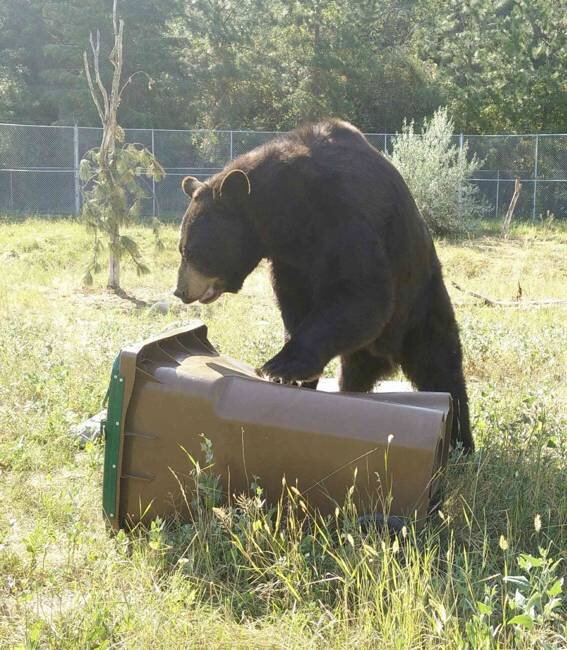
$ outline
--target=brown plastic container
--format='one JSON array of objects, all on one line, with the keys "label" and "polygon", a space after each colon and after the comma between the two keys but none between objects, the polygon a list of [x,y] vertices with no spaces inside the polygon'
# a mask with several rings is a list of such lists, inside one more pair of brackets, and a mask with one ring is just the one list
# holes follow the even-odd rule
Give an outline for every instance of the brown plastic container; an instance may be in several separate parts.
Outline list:
[{"label": "brown plastic container", "polygon": [[142,519],[146,523],[157,516],[188,516],[179,483],[189,492],[187,502],[192,502],[191,456],[203,465],[202,434],[212,442],[215,466],[209,470],[220,476],[227,500],[249,489],[256,476],[269,502],[277,501],[282,493],[282,479],[299,490],[308,504],[327,514],[343,503],[348,489],[355,483],[353,498],[360,514],[388,511],[391,515],[423,517],[431,506],[449,450],[452,412],[450,395],[443,393],[332,393],[276,384],[258,378],[251,367],[217,353],[208,340],[206,327],[199,322],[123,349],[115,362],[109,392],[103,494],[104,512],[113,528],[133,525]]}]

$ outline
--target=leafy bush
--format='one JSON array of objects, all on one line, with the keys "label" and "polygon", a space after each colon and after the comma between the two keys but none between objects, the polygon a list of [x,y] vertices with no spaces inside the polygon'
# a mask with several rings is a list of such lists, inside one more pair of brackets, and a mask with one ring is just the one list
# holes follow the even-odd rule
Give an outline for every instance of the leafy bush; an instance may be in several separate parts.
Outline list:
[{"label": "leafy bush", "polygon": [[393,152],[390,159],[400,172],[408,185],[421,212],[432,232],[439,235],[454,233],[465,230],[469,219],[474,216],[482,216],[484,208],[478,196],[478,190],[469,181],[481,164],[475,154],[469,158],[467,141],[462,147],[454,145],[453,122],[448,115],[446,107],[435,112],[431,120],[425,120],[421,132],[417,132],[413,120],[409,123],[404,122],[401,133],[397,134],[393,141]]}]

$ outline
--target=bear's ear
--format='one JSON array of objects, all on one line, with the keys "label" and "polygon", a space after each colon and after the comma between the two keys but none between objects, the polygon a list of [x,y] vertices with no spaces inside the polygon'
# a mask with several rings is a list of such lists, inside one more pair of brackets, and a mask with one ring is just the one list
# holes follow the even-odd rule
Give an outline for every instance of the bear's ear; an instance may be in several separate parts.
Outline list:
[{"label": "bear's ear", "polygon": [[248,175],[242,170],[238,169],[234,169],[224,176],[219,188],[219,196],[223,197],[224,196],[234,199],[240,199],[251,194],[251,185]]},{"label": "bear's ear", "polygon": [[198,179],[192,176],[186,176],[182,181],[181,185],[184,192],[191,198],[196,191],[196,190],[203,185]]}]

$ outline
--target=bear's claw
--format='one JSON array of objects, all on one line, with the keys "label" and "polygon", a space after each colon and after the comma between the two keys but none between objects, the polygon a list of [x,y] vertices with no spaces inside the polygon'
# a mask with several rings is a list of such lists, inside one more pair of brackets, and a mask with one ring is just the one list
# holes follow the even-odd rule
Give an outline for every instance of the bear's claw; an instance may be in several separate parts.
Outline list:
[{"label": "bear's claw", "polygon": [[260,376],[275,382],[285,384],[297,384],[298,382],[311,381],[319,377],[322,372],[322,368],[320,368],[315,356],[311,353],[304,353],[300,355],[292,354],[285,348],[256,371]]}]

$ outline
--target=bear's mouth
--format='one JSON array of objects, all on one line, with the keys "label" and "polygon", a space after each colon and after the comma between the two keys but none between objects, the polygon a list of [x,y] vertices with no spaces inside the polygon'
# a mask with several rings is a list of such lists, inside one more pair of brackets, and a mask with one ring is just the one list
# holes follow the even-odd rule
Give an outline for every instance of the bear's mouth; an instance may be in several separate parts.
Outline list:
[{"label": "bear's mouth", "polygon": [[223,292],[222,288],[215,287],[214,285],[210,285],[205,291],[199,299],[200,304],[210,304],[218,299]]}]

